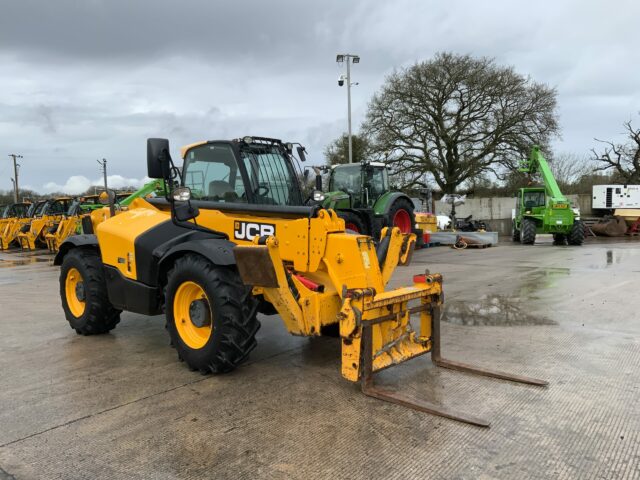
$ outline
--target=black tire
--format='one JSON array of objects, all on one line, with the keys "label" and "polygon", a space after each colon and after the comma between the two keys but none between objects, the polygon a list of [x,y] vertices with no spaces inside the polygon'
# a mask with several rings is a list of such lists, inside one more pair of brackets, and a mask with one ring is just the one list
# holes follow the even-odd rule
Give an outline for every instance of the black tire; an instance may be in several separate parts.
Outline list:
[{"label": "black tire", "polygon": [[522,219],[521,225],[520,240],[522,244],[531,245],[535,243],[536,233],[536,224],[534,220],[528,218]]},{"label": "black tire", "polygon": [[516,229],[515,225],[515,221],[513,222],[512,223],[512,241],[516,242],[520,242],[520,231]]},{"label": "black tire", "polygon": [[569,245],[579,246],[583,244],[585,239],[584,224],[581,220],[575,221],[569,234],[567,238]]},{"label": "black tire", "polygon": [[364,222],[359,215],[352,212],[344,211],[339,211],[337,215],[345,221],[345,228],[360,234],[370,235],[366,227]]},{"label": "black tire", "polygon": [[[179,358],[187,363],[190,369],[198,370],[202,373],[224,373],[232,370],[245,359],[257,344],[255,336],[260,326],[257,316],[258,301],[251,295],[251,288],[244,285],[235,269],[215,265],[199,255],[189,254],[177,259],[169,274],[166,291],[165,311],[168,329],[172,344],[177,350]],[[187,344],[178,331],[174,317],[174,301],[177,290],[184,282],[193,282],[204,290],[211,317],[212,331],[203,346],[196,348]]]},{"label": "black tire", "polygon": [[[104,269],[99,253],[95,249],[85,248],[74,248],[65,256],[61,266],[60,279],[60,293],[65,316],[71,326],[78,334],[87,335],[94,335],[107,333],[119,323],[121,310],[115,309],[108,299]],[[81,275],[81,288],[68,293],[75,295],[78,300],[84,299],[84,311],[79,315],[75,316],[68,302],[66,287],[69,274],[73,268]]]},{"label": "black tire", "polygon": [[566,245],[567,236],[564,234],[560,233],[556,233],[552,235],[554,240],[554,245]]},{"label": "black tire", "polygon": [[409,217],[410,225],[408,231],[403,231],[403,233],[412,233],[415,228],[415,221],[414,206],[412,202],[405,198],[397,198],[391,206],[388,215],[388,226],[393,228],[394,224],[394,219],[397,213],[402,210],[406,211]]}]

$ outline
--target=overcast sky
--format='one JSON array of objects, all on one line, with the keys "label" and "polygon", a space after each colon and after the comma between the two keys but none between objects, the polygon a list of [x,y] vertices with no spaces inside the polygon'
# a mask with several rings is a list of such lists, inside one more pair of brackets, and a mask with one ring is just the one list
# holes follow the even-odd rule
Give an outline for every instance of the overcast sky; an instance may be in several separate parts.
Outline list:
[{"label": "overcast sky", "polygon": [[364,116],[368,99],[382,84],[386,75],[393,70],[433,56],[438,51],[496,57],[499,63],[515,66],[518,71],[557,88],[562,138],[554,144],[556,151],[586,155],[594,144],[593,137],[621,139],[622,122],[633,118],[640,127],[640,2],[631,0],[522,2],[510,1],[325,1],[103,0],[2,0],[0,14],[0,189],[10,189],[12,172],[9,152],[22,154],[20,184],[42,191],[63,185],[76,190],[100,178],[96,159],[107,157],[110,173],[128,179],[141,179],[145,176],[146,137],[169,137],[175,158],[180,146],[197,140],[233,138],[251,134],[305,143],[311,162],[321,163],[324,146],[346,129],[346,90],[336,85],[342,68],[334,62],[336,52],[349,52],[361,55],[361,63],[353,67],[353,112],[356,131]]}]

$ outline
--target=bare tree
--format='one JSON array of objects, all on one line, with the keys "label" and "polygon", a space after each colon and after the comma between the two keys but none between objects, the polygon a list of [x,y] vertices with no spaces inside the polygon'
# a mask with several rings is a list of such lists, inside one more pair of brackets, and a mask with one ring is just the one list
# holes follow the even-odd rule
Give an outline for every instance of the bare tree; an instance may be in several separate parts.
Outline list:
[{"label": "bare tree", "polygon": [[[325,149],[324,153],[327,165],[343,164],[348,162],[348,134],[343,134],[328,145]],[[371,148],[370,141],[366,137],[359,135],[352,135],[352,158],[354,163],[366,160],[371,152]]]},{"label": "bare tree", "polygon": [[382,88],[371,100],[364,125],[364,131],[373,138],[375,152],[386,160],[395,171],[408,174],[409,179],[405,187],[420,185],[425,186],[427,171],[444,193],[452,193],[463,183],[483,173],[494,173],[498,178],[527,154],[532,144],[547,145],[550,138],[559,132],[556,110],[556,90],[517,73],[510,67],[497,66],[493,59],[446,53],[439,53],[433,60],[416,64],[389,76]]},{"label": "bare tree", "polygon": [[623,144],[617,144],[611,141],[595,140],[606,145],[602,153],[598,153],[595,149],[591,149],[595,159],[600,165],[593,171],[605,171],[611,169],[626,183],[640,183],[640,129],[633,129],[631,121],[626,121],[624,125],[629,141]]},{"label": "bare tree", "polygon": [[549,159],[549,165],[560,188],[563,193],[570,193],[574,186],[579,180],[593,171],[593,166],[589,160],[572,153],[565,153],[556,155]]}]

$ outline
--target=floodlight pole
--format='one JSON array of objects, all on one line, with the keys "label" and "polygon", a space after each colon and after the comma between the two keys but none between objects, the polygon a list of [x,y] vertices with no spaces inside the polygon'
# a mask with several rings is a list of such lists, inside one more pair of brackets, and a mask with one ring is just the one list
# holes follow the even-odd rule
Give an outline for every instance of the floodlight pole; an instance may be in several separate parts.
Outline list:
[{"label": "floodlight pole", "polygon": [[14,184],[14,203],[18,203],[19,194],[18,173],[18,169],[17,158],[23,158],[23,156],[21,155],[13,154],[9,154],[9,156],[13,158],[14,176],[13,182]]},{"label": "floodlight pole", "polygon": [[353,162],[352,153],[352,131],[351,108],[351,85],[350,66],[351,62],[349,56],[347,56],[347,75],[348,109],[348,161],[350,164]]},{"label": "floodlight pole", "polygon": [[359,63],[360,59],[359,55],[349,54],[338,54],[336,60],[339,64],[340,63],[346,60],[347,64],[347,76],[346,80],[347,84],[348,114],[348,163],[353,163],[352,133],[351,98],[351,90],[352,82],[351,84],[350,66],[352,62]]}]

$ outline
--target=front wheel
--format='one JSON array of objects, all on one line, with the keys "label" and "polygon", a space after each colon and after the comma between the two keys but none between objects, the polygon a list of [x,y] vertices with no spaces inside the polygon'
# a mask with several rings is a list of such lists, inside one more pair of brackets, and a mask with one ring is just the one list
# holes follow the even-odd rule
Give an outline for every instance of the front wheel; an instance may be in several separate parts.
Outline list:
[{"label": "front wheel", "polygon": [[362,219],[356,214],[352,212],[346,211],[339,211],[338,216],[344,220],[345,224],[345,229],[360,234],[368,234],[368,230],[365,225]]},{"label": "front wheel", "polygon": [[578,246],[582,245],[585,239],[584,227],[584,223],[579,220],[575,221],[569,234],[567,239],[569,244],[572,245]]},{"label": "front wheel", "polygon": [[78,334],[87,335],[103,334],[109,332],[119,323],[121,310],[115,309],[108,299],[104,269],[99,253],[93,249],[83,248],[74,248],[65,256],[61,266],[60,281],[60,293],[64,312],[69,324]]},{"label": "front wheel", "polygon": [[520,240],[522,244],[532,245],[535,243],[536,233],[536,225],[535,221],[529,218],[524,218],[521,223]]},{"label": "front wheel", "polygon": [[402,233],[408,234],[413,232],[415,221],[414,208],[412,203],[405,198],[398,198],[392,205],[389,211],[389,215],[390,227],[398,227]]},{"label": "front wheel", "polygon": [[199,255],[190,254],[178,259],[169,273],[166,291],[166,313],[167,327],[173,344],[177,350],[180,359],[185,361],[190,368],[205,373],[222,373],[231,371],[246,358],[256,345],[255,335],[260,326],[257,316],[258,301],[251,295],[251,288],[244,285],[235,269],[215,265]]}]

